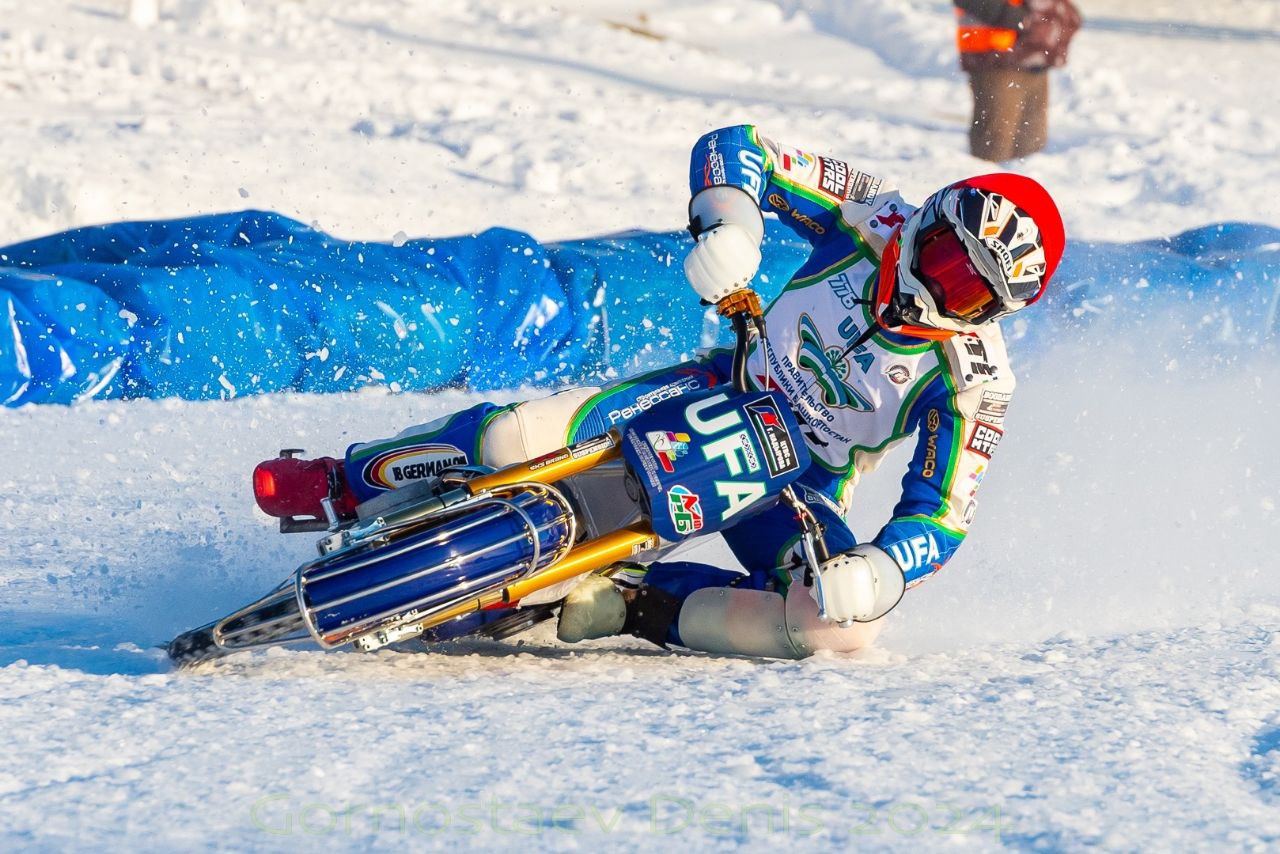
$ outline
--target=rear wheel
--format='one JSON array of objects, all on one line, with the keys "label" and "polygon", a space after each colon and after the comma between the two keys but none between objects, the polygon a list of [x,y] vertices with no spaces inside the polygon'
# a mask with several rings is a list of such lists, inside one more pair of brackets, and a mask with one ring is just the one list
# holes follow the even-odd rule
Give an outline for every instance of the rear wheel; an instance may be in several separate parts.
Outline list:
[{"label": "rear wheel", "polygon": [[231,652],[218,646],[213,638],[214,623],[197,629],[191,630],[175,637],[168,645],[166,650],[170,659],[180,665],[190,665],[220,657]]},{"label": "rear wheel", "polygon": [[554,617],[559,603],[547,603],[515,609],[510,613],[488,623],[475,632],[477,636],[500,640],[511,637]]}]

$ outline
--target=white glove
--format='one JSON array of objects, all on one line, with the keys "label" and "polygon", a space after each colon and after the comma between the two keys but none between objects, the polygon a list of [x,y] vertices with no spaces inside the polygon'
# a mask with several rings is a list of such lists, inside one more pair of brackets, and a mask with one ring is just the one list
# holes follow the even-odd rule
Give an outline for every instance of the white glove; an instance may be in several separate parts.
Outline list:
[{"label": "white glove", "polygon": [[715,186],[700,191],[690,202],[691,228],[701,229],[695,246],[686,259],[684,269],[695,292],[708,302],[715,303],[737,290],[747,287],[758,269],[761,259],[760,246],[763,235],[763,218],[756,199],[744,190],[731,186]]},{"label": "white glove", "polygon": [[722,223],[702,233],[684,262],[684,270],[693,289],[702,298],[714,304],[735,291],[748,287],[762,260],[758,241],[753,239],[745,227],[732,223]]},{"label": "white glove", "polygon": [[863,544],[829,559],[818,568],[810,593],[819,606],[819,615],[823,620],[840,624],[873,621],[887,614],[900,600],[905,589],[905,578],[898,564],[888,553],[872,545]]}]

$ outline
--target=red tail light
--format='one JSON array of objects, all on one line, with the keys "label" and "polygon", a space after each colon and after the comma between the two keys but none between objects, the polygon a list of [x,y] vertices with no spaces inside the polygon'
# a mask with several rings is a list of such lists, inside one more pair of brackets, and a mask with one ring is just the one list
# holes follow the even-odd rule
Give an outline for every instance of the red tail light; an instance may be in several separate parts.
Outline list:
[{"label": "red tail light", "polygon": [[277,492],[276,478],[272,472],[260,464],[255,470],[253,476],[253,486],[255,498],[259,500],[272,498],[276,496]]},{"label": "red tail light", "polygon": [[307,460],[292,456],[282,456],[257,464],[252,475],[254,497],[259,508],[268,515],[279,518],[295,517],[326,519],[322,501],[330,496],[335,499],[334,509],[341,518],[350,518],[357,502],[345,485],[340,462],[330,457]]}]

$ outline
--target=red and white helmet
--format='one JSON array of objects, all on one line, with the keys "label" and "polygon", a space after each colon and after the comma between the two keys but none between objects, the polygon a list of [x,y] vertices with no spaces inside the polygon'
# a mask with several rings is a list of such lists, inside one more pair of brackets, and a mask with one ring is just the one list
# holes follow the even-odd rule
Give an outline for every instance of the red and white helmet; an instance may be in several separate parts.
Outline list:
[{"label": "red and white helmet", "polygon": [[883,262],[886,267],[892,264],[893,286],[887,296],[892,311],[887,313],[905,326],[961,333],[1019,310],[1040,298],[1061,257],[1065,238],[1059,211],[1046,190],[1032,179],[1007,172],[970,178],[947,187],[930,196],[906,222]]}]

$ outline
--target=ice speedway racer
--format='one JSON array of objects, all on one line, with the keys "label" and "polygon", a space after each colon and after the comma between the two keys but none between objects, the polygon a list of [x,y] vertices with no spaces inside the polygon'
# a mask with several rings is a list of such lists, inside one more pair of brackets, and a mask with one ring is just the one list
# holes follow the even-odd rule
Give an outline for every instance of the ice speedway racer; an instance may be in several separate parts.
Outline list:
[{"label": "ice speedway racer", "polygon": [[[257,503],[288,531],[323,530],[318,553],[271,593],[234,614],[177,637],[168,648],[173,659],[188,663],[246,648],[297,642],[371,650],[412,638],[429,641],[476,635],[504,638],[558,615],[558,636],[568,642],[620,634],[711,652],[792,658],[822,649],[853,650],[872,642],[905,589],[939,570],[959,547],[976,513],[976,493],[1001,438],[1014,384],[998,320],[1039,300],[1062,254],[1062,221],[1048,192],[1029,177],[1000,173],[955,181],[913,208],[893,187],[838,160],[775,143],[749,125],[708,132],[693,148],[689,228],[695,240],[684,267],[694,292],[730,321],[735,347],[603,388],[581,388],[506,407],[483,404],[387,439],[353,445],[343,459],[304,460],[291,450],[258,466],[253,476]],[[915,447],[892,518],[873,539],[860,543],[843,519],[860,478],[914,434]],[[773,213],[813,245],[812,253],[765,312],[750,285],[759,265],[764,213]],[[745,572],[674,559],[680,545],[721,533]]]}]

